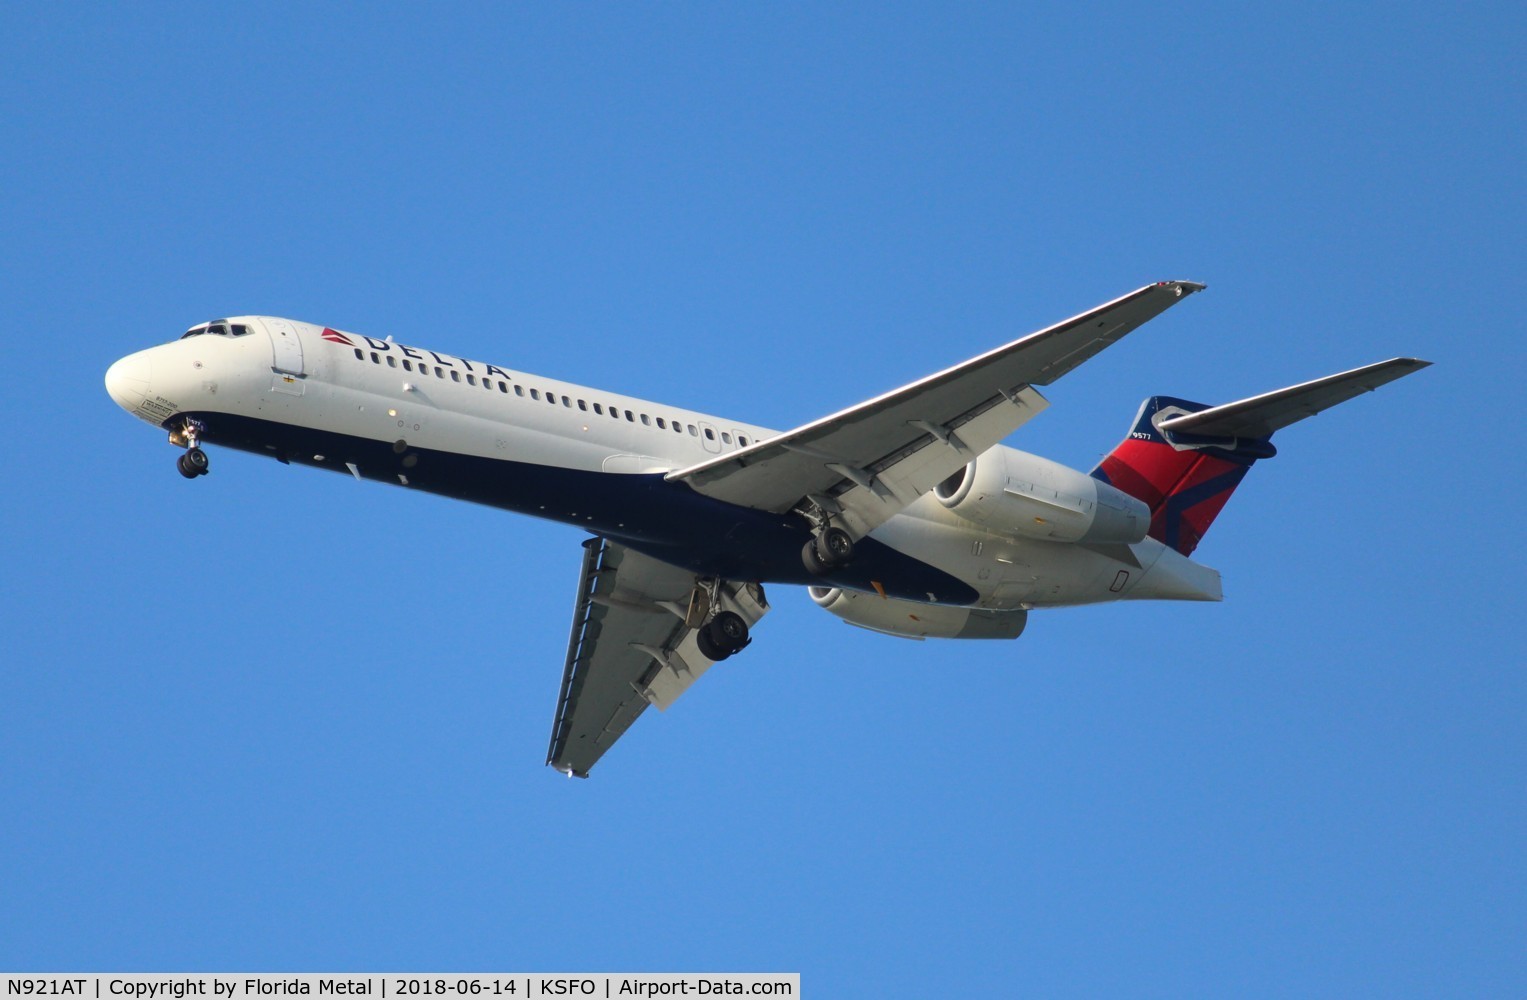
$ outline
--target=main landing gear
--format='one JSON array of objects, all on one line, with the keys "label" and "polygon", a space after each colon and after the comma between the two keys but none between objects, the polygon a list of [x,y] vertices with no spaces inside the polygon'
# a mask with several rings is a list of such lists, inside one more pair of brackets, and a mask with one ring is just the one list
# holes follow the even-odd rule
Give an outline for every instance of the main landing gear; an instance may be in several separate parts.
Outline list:
[{"label": "main landing gear", "polygon": [[708,622],[698,628],[696,632],[696,640],[700,653],[712,661],[721,661],[742,650],[751,642],[748,625],[743,617],[734,612],[724,610],[719,612]]},{"label": "main landing gear", "polygon": [[808,571],[817,576],[824,576],[846,564],[853,558],[855,544],[851,534],[839,527],[828,525],[807,541],[802,551],[802,560]]},{"label": "main landing gear", "polygon": [[208,455],[199,447],[199,435],[201,427],[197,422],[188,418],[184,422],[181,427],[170,432],[169,439],[171,444],[188,449],[177,460],[177,469],[184,478],[193,479],[208,473],[209,469]]}]

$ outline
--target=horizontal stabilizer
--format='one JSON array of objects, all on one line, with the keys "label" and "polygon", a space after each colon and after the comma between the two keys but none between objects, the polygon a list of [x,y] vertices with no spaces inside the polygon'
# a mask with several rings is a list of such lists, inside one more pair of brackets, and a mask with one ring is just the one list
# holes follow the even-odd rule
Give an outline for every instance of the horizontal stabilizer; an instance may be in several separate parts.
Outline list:
[{"label": "horizontal stabilizer", "polygon": [[1277,430],[1428,366],[1432,362],[1411,358],[1396,358],[1234,402],[1160,420],[1157,426],[1163,431],[1214,437],[1265,438]]}]

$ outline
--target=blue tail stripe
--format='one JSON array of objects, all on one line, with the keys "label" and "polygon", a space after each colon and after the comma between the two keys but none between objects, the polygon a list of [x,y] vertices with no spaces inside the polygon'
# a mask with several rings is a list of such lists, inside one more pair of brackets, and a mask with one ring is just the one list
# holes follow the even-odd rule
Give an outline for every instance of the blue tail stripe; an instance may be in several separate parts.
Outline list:
[{"label": "blue tail stripe", "polygon": [[1236,487],[1244,477],[1250,466],[1237,467],[1193,487],[1168,497],[1163,509],[1166,518],[1164,543],[1180,552],[1180,529],[1187,511],[1197,505]]}]

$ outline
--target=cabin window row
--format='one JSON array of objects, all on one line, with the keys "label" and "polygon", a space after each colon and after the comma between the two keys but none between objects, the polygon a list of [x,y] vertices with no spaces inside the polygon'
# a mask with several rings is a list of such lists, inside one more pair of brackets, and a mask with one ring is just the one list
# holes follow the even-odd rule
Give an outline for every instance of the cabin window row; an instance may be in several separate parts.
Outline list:
[{"label": "cabin window row", "polygon": [[[582,399],[574,400],[568,396],[545,392],[516,383],[512,390],[515,395],[537,401],[544,400],[555,407],[559,401],[564,408],[572,408],[602,416],[607,414],[612,418],[664,430],[671,428],[675,433],[703,436],[708,440],[717,440],[717,432],[710,428],[701,429],[692,423],[688,424],[612,406],[607,407],[598,402],[590,403]],[[384,356],[374,351],[369,353],[369,360],[374,364],[396,368],[400,367],[405,371],[434,376],[475,387],[479,385],[490,391],[496,387],[501,394],[511,393],[510,385],[506,382],[459,371],[453,368],[449,372],[442,366],[433,366],[421,361],[416,365],[407,358],[401,359],[391,354]],[[723,444],[733,444],[733,435],[723,430],[719,436]],[[747,436],[738,434],[736,438],[736,445],[745,447],[749,442]],[[367,360],[367,352],[357,348],[353,351],[357,360]]]}]

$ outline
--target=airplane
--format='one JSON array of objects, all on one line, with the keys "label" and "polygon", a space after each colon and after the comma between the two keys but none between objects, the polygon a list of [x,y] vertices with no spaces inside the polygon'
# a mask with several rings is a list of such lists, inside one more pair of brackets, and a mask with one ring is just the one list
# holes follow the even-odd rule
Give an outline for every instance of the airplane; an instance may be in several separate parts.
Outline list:
[{"label": "airplane", "polygon": [[181,475],[193,480],[208,473],[207,443],[570,524],[587,532],[546,764],[583,778],[650,704],[665,710],[713,665],[743,650],[769,606],[764,584],[805,585],[813,602],[852,625],[904,638],[1016,639],[1032,610],[1126,600],[1222,600],[1220,575],[1190,556],[1252,464],[1275,455],[1273,432],[1431,364],[1399,357],[1218,406],[1158,395],[1143,402],[1122,442],[1086,473],[1000,443],[1049,405],[1036,386],[1047,386],[1205,285],[1181,280],[1154,283],[949,368],[784,433],[395,342],[267,315],[229,317],[195,325],[177,340],[131,354],[109,366],[105,388],[122,409],[168,432]]}]

